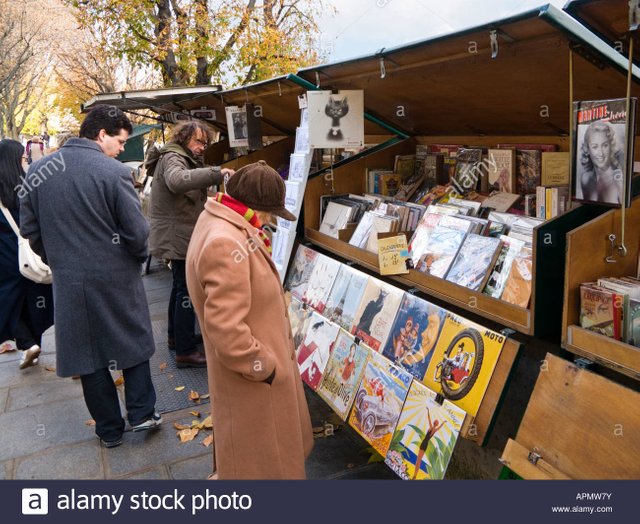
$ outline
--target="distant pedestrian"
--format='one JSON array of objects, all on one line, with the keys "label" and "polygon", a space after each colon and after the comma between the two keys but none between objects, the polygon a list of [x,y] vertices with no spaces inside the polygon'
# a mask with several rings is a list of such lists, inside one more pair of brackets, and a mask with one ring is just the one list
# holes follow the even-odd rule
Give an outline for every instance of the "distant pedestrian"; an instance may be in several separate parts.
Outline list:
[{"label": "distant pedestrian", "polygon": [[156,258],[170,261],[173,279],[168,312],[168,348],[176,350],[176,367],[206,367],[206,356],[197,349],[198,339],[195,334],[195,316],[187,287],[185,273],[185,260],[190,239],[197,220],[204,208],[209,186],[222,184],[225,175],[233,175],[232,170],[211,166],[205,167],[201,158],[211,139],[209,127],[200,122],[194,121],[178,124],[173,131],[171,139],[162,149],[152,149],[147,158],[146,164],[148,175],[153,176],[149,212],[151,229],[150,238],[150,252]]},{"label": "distant pedestrian", "polygon": [[138,197],[133,187],[129,169],[114,159],[122,151],[132,128],[130,121],[120,110],[112,106],[96,106],[85,118],[80,129],[80,138],[69,139],[62,149],[31,165],[25,186],[31,188],[21,200],[21,232],[52,269],[55,309],[57,373],[61,378],[80,374],[86,404],[96,424],[96,433],[107,448],[121,445],[125,423],[121,415],[118,394],[109,370],[122,369],[125,382],[125,398],[128,419],[134,431],[156,428],[163,421],[155,409],[156,395],[151,379],[149,360],[155,350],[148,306],[141,276],[141,265],[147,258],[148,225],[142,214]]},{"label": "distant pedestrian", "polygon": [[41,159],[45,154],[45,147],[39,136],[33,136],[27,143],[26,148],[27,162],[30,166],[34,162]]},{"label": "distant pedestrian", "polygon": [[53,324],[53,305],[52,286],[48,284],[38,284],[22,276],[19,270],[18,259],[18,238],[3,212],[8,212],[16,225],[19,223],[19,202],[17,194],[25,173],[22,166],[24,147],[17,141],[7,139],[0,141],[0,204],[4,209],[0,216],[0,341],[15,340],[17,349],[22,351],[19,367],[24,369],[37,364],[41,351],[42,334]]}]

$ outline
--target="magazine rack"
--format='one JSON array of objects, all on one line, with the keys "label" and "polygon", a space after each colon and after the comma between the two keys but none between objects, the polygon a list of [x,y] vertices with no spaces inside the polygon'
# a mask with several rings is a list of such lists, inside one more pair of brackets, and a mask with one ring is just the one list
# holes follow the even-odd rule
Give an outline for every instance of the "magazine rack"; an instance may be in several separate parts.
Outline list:
[{"label": "magazine rack", "polygon": [[504,465],[525,479],[635,479],[640,478],[640,463],[637,459],[640,453],[640,412],[637,408],[640,402],[640,394],[555,356],[547,354],[526,411],[515,439],[509,439],[501,459]]},{"label": "magazine rack", "polygon": [[[534,251],[532,297],[528,308],[523,308],[442,279],[411,270],[408,275],[393,276],[389,278],[416,289],[453,307],[464,310],[512,329],[523,334],[552,337],[554,333],[559,338],[562,297],[562,274],[564,267],[564,241],[566,232],[594,216],[599,211],[585,206],[581,206],[536,228],[534,232]],[[334,192],[363,194],[366,190],[366,168],[382,168],[393,166],[395,155],[408,154],[415,151],[415,139],[408,139],[334,168],[330,172],[310,179],[307,185],[303,207],[304,215],[305,238],[312,243],[337,255],[352,261],[379,274],[377,254],[349,245],[347,240],[335,239],[319,232],[320,196]],[[434,143],[441,143],[445,140],[469,141],[469,137],[428,137]],[[510,140],[532,140],[541,141],[540,137],[510,137]],[[488,144],[506,137],[491,137],[481,140]],[[541,139],[551,140],[552,136]]]},{"label": "magazine rack", "polygon": [[626,245],[629,253],[624,257],[614,256],[616,263],[608,263],[604,260],[612,253],[608,239],[609,234],[620,235],[621,219],[621,209],[613,209],[575,229],[567,235],[567,252],[564,291],[565,300],[562,321],[563,332],[562,346],[571,352],[609,367],[634,378],[640,380],[640,348],[595,333],[579,327],[580,301],[580,283],[595,281],[601,277],[637,276],[640,247],[640,199],[635,199],[626,213]]}]

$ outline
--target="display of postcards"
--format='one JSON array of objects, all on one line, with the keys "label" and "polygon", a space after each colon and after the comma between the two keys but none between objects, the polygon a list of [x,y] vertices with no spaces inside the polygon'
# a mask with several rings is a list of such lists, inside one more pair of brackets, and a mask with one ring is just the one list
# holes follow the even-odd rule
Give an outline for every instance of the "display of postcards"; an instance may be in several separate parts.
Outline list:
[{"label": "display of postcards", "polygon": [[398,231],[399,226],[398,219],[394,217],[386,215],[374,215],[371,228],[366,247],[367,250],[374,253],[378,253],[378,233],[385,233]]},{"label": "display of postcards", "polygon": [[580,326],[587,329],[617,340],[622,340],[623,326],[623,306],[624,300],[619,294],[591,283],[585,283],[580,285]]},{"label": "display of postcards", "polygon": [[286,181],[285,184],[286,191],[285,196],[285,208],[296,216],[299,216],[300,211],[304,194],[305,185],[298,182]]},{"label": "display of postcards", "polygon": [[309,140],[311,148],[339,148],[360,147],[364,146],[364,95],[362,90],[342,90],[335,94],[328,90],[307,91],[309,119]]},{"label": "display of postcards", "polygon": [[614,291],[622,297],[623,317],[623,326],[622,341],[629,343],[633,338],[632,332],[632,327],[630,322],[629,307],[630,300],[640,300],[640,285],[634,282],[630,282],[615,278],[608,277],[598,279],[597,283],[600,287]]},{"label": "display of postcards", "polygon": [[345,229],[347,225],[351,220],[353,209],[351,206],[340,204],[332,200],[328,205],[321,223],[319,231],[324,234],[335,238],[339,238],[339,231]]},{"label": "display of postcards", "polygon": [[469,234],[463,243],[446,275],[446,280],[467,288],[478,291],[481,290],[488,277],[489,271],[494,263],[501,244],[500,239],[474,234]]},{"label": "display of postcards", "polygon": [[328,319],[338,324],[349,332],[354,322],[354,318],[359,306],[367,285],[369,279],[368,275],[350,267],[342,264],[336,277],[326,302],[326,306],[323,313]]},{"label": "display of postcards", "polygon": [[422,299],[405,292],[402,302],[386,344],[383,353],[387,358],[408,371],[417,379],[422,380],[429,364],[446,315],[446,311]]},{"label": "display of postcards", "polygon": [[417,268],[420,259],[425,252],[430,238],[433,231],[440,221],[443,215],[436,213],[427,212],[423,216],[418,224],[410,242],[409,248],[414,268]]},{"label": "display of postcards", "polygon": [[578,101],[573,103],[573,149],[574,157],[571,163],[573,184],[572,193],[577,201],[596,203],[614,206],[626,205],[630,207],[634,149],[633,145],[634,133],[627,137],[627,129],[635,130],[637,99],[631,97],[630,112],[628,116],[626,107],[627,99],[621,98],[595,101]]},{"label": "display of postcards", "polygon": [[523,247],[514,260],[502,294],[500,298],[504,301],[517,305],[524,308],[528,307],[532,289],[532,249],[528,247]]},{"label": "display of postcards", "polygon": [[272,235],[272,259],[280,276],[281,281],[284,281],[286,271],[296,238],[296,229],[297,221],[292,223],[284,220],[285,219],[277,219],[289,224],[293,224],[292,228],[279,227]]},{"label": "display of postcards", "polygon": [[482,154],[482,149],[460,148],[457,153],[456,158],[455,174],[451,182],[452,186],[461,194],[465,194],[476,189],[481,176]]},{"label": "display of postcards", "polygon": [[630,299],[629,304],[629,308],[628,313],[631,337],[628,343],[634,346],[640,348],[640,300]]},{"label": "display of postcards", "polygon": [[362,343],[358,344],[353,336],[344,330],[340,330],[317,392],[339,416],[342,420],[346,419],[353,404],[356,392],[360,384],[365,367],[372,350]]},{"label": "display of postcards", "polygon": [[309,173],[311,162],[311,154],[306,154],[294,153],[290,157],[288,180],[300,182],[306,182]]},{"label": "display of postcards", "polygon": [[440,278],[444,278],[466,236],[466,232],[449,227],[443,226],[441,221],[439,225],[433,230],[424,254],[421,258],[417,268],[421,272]]},{"label": "display of postcards", "polygon": [[449,463],[454,450],[466,413],[446,399],[441,405],[436,400],[436,394],[421,383],[413,381],[408,393],[384,462],[403,480],[443,480]]},{"label": "display of postcards", "polygon": [[373,349],[378,352],[382,351],[386,342],[398,311],[403,294],[401,290],[374,278],[369,278],[350,331],[354,335],[362,340]]},{"label": "display of postcards", "polygon": [[449,312],[446,319],[423,383],[435,392],[439,393],[472,416],[476,416],[506,339],[505,336]]},{"label": "display of postcards", "polygon": [[296,255],[288,274],[284,287],[290,291],[292,295],[301,300],[307,289],[311,275],[313,271],[316,260],[321,254],[303,245],[299,245]]},{"label": "display of postcards", "polygon": [[309,154],[311,150],[309,142],[309,127],[298,127],[296,130],[296,136],[294,152],[296,154]]},{"label": "display of postcards", "polygon": [[292,295],[288,307],[288,312],[291,328],[294,345],[296,353],[306,334],[309,322],[311,318],[313,310]]},{"label": "display of postcards", "polygon": [[302,301],[322,313],[325,309],[327,298],[331,290],[334,281],[341,266],[339,261],[321,254],[316,260],[313,271],[310,276],[308,285],[302,297]]},{"label": "display of postcards", "polygon": [[508,236],[503,235],[499,237],[502,242],[499,254],[484,288],[483,293],[487,294],[495,298],[500,298],[502,294],[515,257],[519,254],[525,245],[524,241]]},{"label": "display of postcards", "polygon": [[349,418],[349,423],[382,457],[386,456],[405,399],[412,381],[412,377],[409,373],[393,364],[383,356],[372,351],[365,367],[364,374],[355,396],[353,406]]},{"label": "display of postcards", "polygon": [[329,321],[317,312],[313,311],[307,325],[307,331],[304,338],[297,351],[297,360],[301,377],[304,382],[315,391],[320,383],[340,328],[338,325]]}]

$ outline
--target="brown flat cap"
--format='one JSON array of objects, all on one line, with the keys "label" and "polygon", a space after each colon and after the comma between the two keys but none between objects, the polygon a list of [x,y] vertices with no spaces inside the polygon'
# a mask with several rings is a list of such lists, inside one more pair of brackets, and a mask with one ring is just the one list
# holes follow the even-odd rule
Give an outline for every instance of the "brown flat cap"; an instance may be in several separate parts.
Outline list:
[{"label": "brown flat cap", "polygon": [[296,216],[285,208],[285,199],[286,189],[285,184],[279,174],[264,161],[261,160],[255,163],[247,165],[239,169],[228,181],[225,187],[226,193],[230,196],[255,210],[269,212],[289,221],[297,220]]}]

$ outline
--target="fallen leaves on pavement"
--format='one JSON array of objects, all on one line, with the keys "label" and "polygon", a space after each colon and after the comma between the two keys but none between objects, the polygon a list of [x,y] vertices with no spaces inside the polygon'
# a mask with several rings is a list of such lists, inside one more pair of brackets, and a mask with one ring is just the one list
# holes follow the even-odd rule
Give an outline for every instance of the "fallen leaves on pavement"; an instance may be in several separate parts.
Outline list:
[{"label": "fallen leaves on pavement", "polygon": [[164,362],[159,365],[159,368],[161,371],[167,368],[167,364],[168,363]]},{"label": "fallen leaves on pavement", "polygon": [[212,434],[203,439],[202,444],[206,447],[210,447],[213,442],[213,434]]},{"label": "fallen leaves on pavement", "polygon": [[175,390],[176,391],[180,392],[184,390],[185,388],[185,386],[178,386],[180,387],[176,387]]},{"label": "fallen leaves on pavement", "polygon": [[194,416],[199,418],[201,417],[201,413],[196,411],[191,411],[190,414]]},{"label": "fallen leaves on pavement", "polygon": [[188,428],[190,429],[184,429],[178,432],[178,435],[182,443],[191,441],[198,435],[199,431],[198,429]]},{"label": "fallen leaves on pavement", "polygon": [[194,402],[199,402],[201,398],[198,392],[193,390],[191,390],[189,394],[189,399]]},{"label": "fallen leaves on pavement", "polygon": [[56,368],[54,366],[49,365],[45,366],[45,368],[46,371],[55,372],[56,370]]}]

